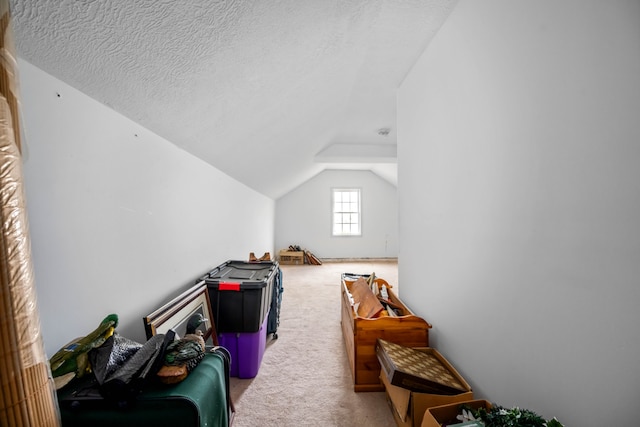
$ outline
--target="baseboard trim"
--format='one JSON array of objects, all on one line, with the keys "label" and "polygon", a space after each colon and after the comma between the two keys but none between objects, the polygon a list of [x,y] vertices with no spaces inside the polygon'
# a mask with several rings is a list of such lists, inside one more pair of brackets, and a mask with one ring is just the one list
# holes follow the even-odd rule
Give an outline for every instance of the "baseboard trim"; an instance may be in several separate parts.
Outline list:
[{"label": "baseboard trim", "polygon": [[398,262],[398,258],[319,258],[323,262],[378,262]]}]

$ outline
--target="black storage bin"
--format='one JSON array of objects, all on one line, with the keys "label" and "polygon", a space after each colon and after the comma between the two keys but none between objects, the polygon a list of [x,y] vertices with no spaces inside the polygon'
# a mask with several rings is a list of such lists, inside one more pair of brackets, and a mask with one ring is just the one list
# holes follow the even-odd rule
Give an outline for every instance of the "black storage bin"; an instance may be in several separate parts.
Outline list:
[{"label": "black storage bin", "polygon": [[268,314],[272,298],[274,282],[279,266],[275,261],[250,262],[230,260],[215,268],[203,278],[207,284],[216,328],[218,333],[230,332],[245,333],[257,332]]}]

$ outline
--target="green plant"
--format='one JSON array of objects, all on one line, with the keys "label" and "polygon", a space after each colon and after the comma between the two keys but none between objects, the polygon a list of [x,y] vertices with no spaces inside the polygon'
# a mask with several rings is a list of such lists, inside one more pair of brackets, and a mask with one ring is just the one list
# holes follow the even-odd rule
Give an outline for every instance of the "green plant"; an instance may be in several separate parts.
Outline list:
[{"label": "green plant", "polygon": [[533,411],[516,407],[509,409],[503,407],[499,405],[493,405],[490,409],[480,408],[476,410],[467,407],[466,410],[471,412],[473,419],[480,420],[484,423],[486,427],[564,427],[556,418],[547,421]]}]

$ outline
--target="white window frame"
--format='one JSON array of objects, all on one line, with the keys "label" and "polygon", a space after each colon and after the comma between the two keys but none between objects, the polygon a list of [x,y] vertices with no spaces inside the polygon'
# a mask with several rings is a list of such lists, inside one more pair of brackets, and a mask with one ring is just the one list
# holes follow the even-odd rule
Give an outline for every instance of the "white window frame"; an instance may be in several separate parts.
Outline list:
[{"label": "white window frame", "polygon": [[[331,235],[334,237],[350,237],[362,235],[362,215],[361,192],[361,188],[331,188]],[[340,207],[336,198],[338,193],[356,193],[356,201],[351,200],[343,203]],[[345,218],[346,215],[355,215],[355,222],[353,217],[349,218]],[[345,229],[344,225],[349,225],[348,230]],[[338,224],[343,224],[339,231]],[[357,229],[352,229],[355,223]],[[345,203],[351,204],[345,207]],[[354,209],[353,202],[355,205],[355,212]]]}]

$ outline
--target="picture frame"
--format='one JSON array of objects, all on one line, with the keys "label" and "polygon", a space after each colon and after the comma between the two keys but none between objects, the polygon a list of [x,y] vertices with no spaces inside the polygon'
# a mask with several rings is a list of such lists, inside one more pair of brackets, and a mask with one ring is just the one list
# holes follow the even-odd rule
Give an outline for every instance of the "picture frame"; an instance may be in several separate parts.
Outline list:
[{"label": "picture frame", "polygon": [[202,331],[205,342],[211,341],[215,345],[217,345],[217,336],[210,299],[207,286],[204,282],[200,282],[148,315],[143,318],[145,330],[148,339],[157,334],[166,334],[169,330],[173,330],[176,334],[176,338],[184,337],[186,333],[186,326],[188,321],[191,316],[197,313],[201,313],[206,320],[198,329]]}]

